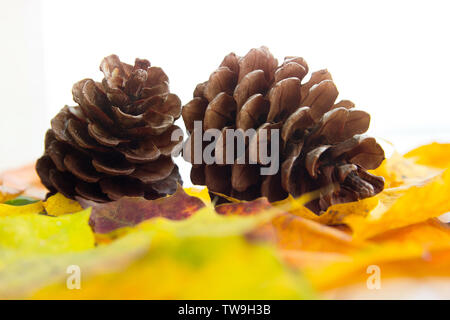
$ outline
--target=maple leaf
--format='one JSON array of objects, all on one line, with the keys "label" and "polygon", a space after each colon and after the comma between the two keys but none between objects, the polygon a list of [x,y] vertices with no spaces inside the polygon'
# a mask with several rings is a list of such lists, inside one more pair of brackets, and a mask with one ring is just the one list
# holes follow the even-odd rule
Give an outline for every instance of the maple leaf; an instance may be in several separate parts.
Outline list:
[{"label": "maple leaf", "polygon": [[383,279],[401,277],[445,276],[450,278],[450,228],[432,219],[427,221],[386,232],[371,239],[369,246],[348,256],[349,259],[332,261],[326,265],[303,268],[309,279],[318,290],[327,290],[359,282],[365,282],[368,276],[366,271],[368,267],[374,265],[382,270]]},{"label": "maple leaf", "polygon": [[[280,262],[272,248],[259,244],[249,243],[241,234],[253,226],[247,222],[257,220],[237,217],[233,218],[210,216],[213,212],[202,209],[203,213],[187,220],[175,221],[159,218],[148,220],[136,227],[130,228],[128,233],[116,242],[137,234],[147,235],[151,240],[151,245],[148,251],[123,271],[108,272],[84,272],[85,281],[81,290],[67,290],[64,282],[59,281],[38,291],[33,297],[39,299],[173,299],[295,299],[316,297],[311,288],[298,273],[292,272]],[[244,227],[239,226],[244,221]],[[195,224],[191,222],[195,218]],[[226,232],[214,232],[220,230]],[[213,224],[215,228],[211,231]]]},{"label": "maple leaf", "polygon": [[[272,247],[247,241],[245,235],[256,227],[269,221],[277,214],[269,211],[252,216],[219,216],[210,205],[196,212],[191,218],[177,221],[161,217],[146,220],[137,225],[123,228],[122,235],[108,243],[94,247],[93,232],[88,223],[89,210],[57,217],[31,214],[3,218],[4,228],[9,233],[0,235],[4,242],[10,239],[11,243],[0,244],[0,284],[0,297],[5,298],[68,299],[168,299],[244,298],[251,299],[295,299],[316,297],[311,288],[301,275],[287,268],[280,260]],[[66,284],[67,276],[66,269],[70,264],[80,267],[83,277],[82,290],[67,290]]]},{"label": "maple leaf", "polygon": [[78,212],[82,210],[82,208],[78,202],[67,198],[63,195],[61,193],[57,193],[46,200],[43,204],[45,210],[48,215],[56,216],[60,216],[60,215]]},{"label": "maple leaf", "polygon": [[177,190],[173,195],[155,200],[147,200],[141,197],[123,197],[119,200],[107,203],[97,203],[80,200],[80,202],[84,207],[88,206],[92,206],[92,213],[90,219],[90,224],[96,233],[107,233],[119,228],[136,225],[145,220],[156,217],[163,217],[174,220],[178,220],[187,218],[204,206],[203,201],[195,197],[190,196],[179,186]]}]

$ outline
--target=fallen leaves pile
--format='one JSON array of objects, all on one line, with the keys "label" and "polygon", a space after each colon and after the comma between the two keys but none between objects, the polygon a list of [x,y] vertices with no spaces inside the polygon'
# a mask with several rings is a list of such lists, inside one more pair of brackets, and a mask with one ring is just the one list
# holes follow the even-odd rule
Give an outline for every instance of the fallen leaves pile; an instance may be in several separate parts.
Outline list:
[{"label": "fallen leaves pile", "polygon": [[[125,197],[118,201],[106,204],[70,200],[58,193],[43,202],[21,195],[21,191],[4,186],[0,190],[0,298],[71,299],[304,299],[327,298],[450,298],[450,228],[441,216],[450,211],[450,144],[433,143],[416,149],[404,155],[395,153],[374,172],[386,178],[386,189],[377,196],[353,203],[334,205],[319,217],[302,205],[315,197],[314,192],[297,199],[290,198],[270,205],[264,197],[247,203],[236,201],[214,207],[207,189],[179,188],[174,195],[154,201]],[[70,283],[73,267],[80,272],[80,288],[71,288]],[[380,286],[374,289],[369,283],[374,270],[378,272]],[[37,184],[30,182],[35,192]]]}]

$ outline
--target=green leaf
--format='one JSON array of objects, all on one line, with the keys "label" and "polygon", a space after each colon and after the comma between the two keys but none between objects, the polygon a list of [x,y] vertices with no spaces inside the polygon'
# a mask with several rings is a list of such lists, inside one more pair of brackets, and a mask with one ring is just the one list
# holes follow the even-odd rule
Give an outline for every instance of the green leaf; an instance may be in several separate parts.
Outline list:
[{"label": "green leaf", "polygon": [[38,200],[23,196],[20,196],[12,200],[7,201],[4,203],[10,205],[15,206],[22,206],[35,203],[39,201],[40,200]]}]

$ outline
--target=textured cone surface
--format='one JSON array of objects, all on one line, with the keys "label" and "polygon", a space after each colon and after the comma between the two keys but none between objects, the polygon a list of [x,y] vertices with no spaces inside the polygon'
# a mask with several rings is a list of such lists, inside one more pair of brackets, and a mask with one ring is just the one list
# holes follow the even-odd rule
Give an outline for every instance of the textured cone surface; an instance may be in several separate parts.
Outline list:
[{"label": "textured cone surface", "polygon": [[102,82],[96,82],[91,79],[84,79],[73,85],[72,92],[76,106],[66,106],[51,120],[51,127],[46,134],[44,155],[37,161],[36,170],[42,182],[52,193],[59,192],[70,198],[80,197],[99,202],[116,200],[123,196],[142,196],[152,199],[176,192],[177,183],[182,183],[178,170],[171,157],[171,151],[182,142],[182,137],[177,141],[171,141],[172,131],[180,129],[172,123],[181,116],[181,102],[177,96],[169,92],[168,78],[161,68],[151,66],[149,61],[137,58],[134,66],[121,62],[115,54],[102,59],[100,70],[105,74]]},{"label": "textured cone surface", "polygon": [[[362,135],[369,128],[370,116],[366,112],[354,109],[354,104],[346,99],[336,103],[338,91],[329,72],[324,69],[313,73],[308,81],[302,81],[308,72],[307,62],[301,57],[286,57],[280,65],[265,46],[249,51],[243,58],[232,53],[226,56],[217,70],[212,73],[208,81],[197,85],[193,99],[183,107],[182,114],[186,127],[190,134],[189,142],[192,166],[191,177],[192,183],[207,185],[210,191],[248,201],[264,195],[271,201],[281,200],[289,194],[295,197],[311,191],[320,190],[320,197],[306,205],[315,212],[320,213],[333,204],[352,201],[372,196],[383,190],[384,180],[367,172],[378,167],[384,159],[384,151],[373,138]],[[195,143],[204,151],[205,145],[196,134],[195,130],[204,132],[209,129],[217,129],[221,132],[214,149],[215,163],[209,164],[194,162]],[[276,142],[279,147],[279,154],[275,154],[279,162],[279,169],[276,174],[262,175],[260,169],[267,165],[258,157],[260,148],[271,150],[270,131],[278,128],[279,138]],[[255,134],[245,140],[245,154],[235,152],[234,157],[226,154],[226,128],[247,130],[254,129]],[[194,130],[195,121],[202,121],[202,127]],[[266,129],[268,138],[264,139],[262,129]],[[233,159],[232,164],[224,161],[228,157]]]}]

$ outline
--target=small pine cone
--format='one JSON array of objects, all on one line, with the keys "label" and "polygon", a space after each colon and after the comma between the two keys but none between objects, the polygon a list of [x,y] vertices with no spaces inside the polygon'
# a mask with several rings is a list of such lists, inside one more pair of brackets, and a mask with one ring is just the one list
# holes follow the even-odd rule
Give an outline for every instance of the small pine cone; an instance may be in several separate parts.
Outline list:
[{"label": "small pine cone", "polygon": [[77,106],[66,106],[51,120],[51,127],[46,134],[44,155],[37,161],[36,170],[42,182],[52,193],[59,192],[70,198],[77,196],[99,202],[105,202],[118,199],[123,196],[143,196],[148,199],[152,199],[173,193],[176,189],[178,183],[182,183],[177,167],[172,160],[171,153],[176,146],[182,143],[182,137],[177,141],[171,141],[171,133],[179,128],[172,123],[181,115],[181,102],[177,96],[169,92],[168,77],[160,67],[150,67],[150,61],[137,58],[134,66],[121,62],[115,54],[102,59],[100,69],[104,74],[104,80],[100,83],[87,78],[74,84],[72,94]]},{"label": "small pine cone", "polygon": [[[212,128],[221,130],[221,136],[217,139],[214,151],[216,163],[194,163],[192,156],[191,180],[195,184],[207,185],[210,191],[248,201],[264,195],[271,201],[281,200],[289,194],[295,197],[311,191],[320,190],[320,197],[306,205],[318,215],[332,204],[358,200],[375,195],[384,189],[384,180],[367,172],[378,167],[384,158],[384,151],[373,138],[362,136],[369,128],[370,116],[366,112],[355,110],[352,102],[345,100],[336,103],[338,91],[329,72],[322,70],[312,73],[310,81],[301,82],[309,70],[304,58],[287,56],[281,66],[266,47],[250,50],[243,58],[232,53],[226,56],[217,70],[212,73],[208,81],[197,85],[193,99],[183,107],[182,114],[186,127],[190,134],[190,146],[195,143],[194,121],[203,121],[202,132]],[[279,152],[278,157],[280,168],[276,174],[261,175],[260,168],[267,166],[259,161],[253,165],[248,160],[257,157],[261,142],[266,144],[266,150],[270,150],[270,139],[259,139],[262,129],[268,130],[268,137],[273,129],[279,129]],[[245,142],[245,163],[236,161],[243,155],[235,155],[233,164],[217,164],[217,158],[226,163],[225,132],[227,128],[244,130],[253,129],[257,132]]]}]

